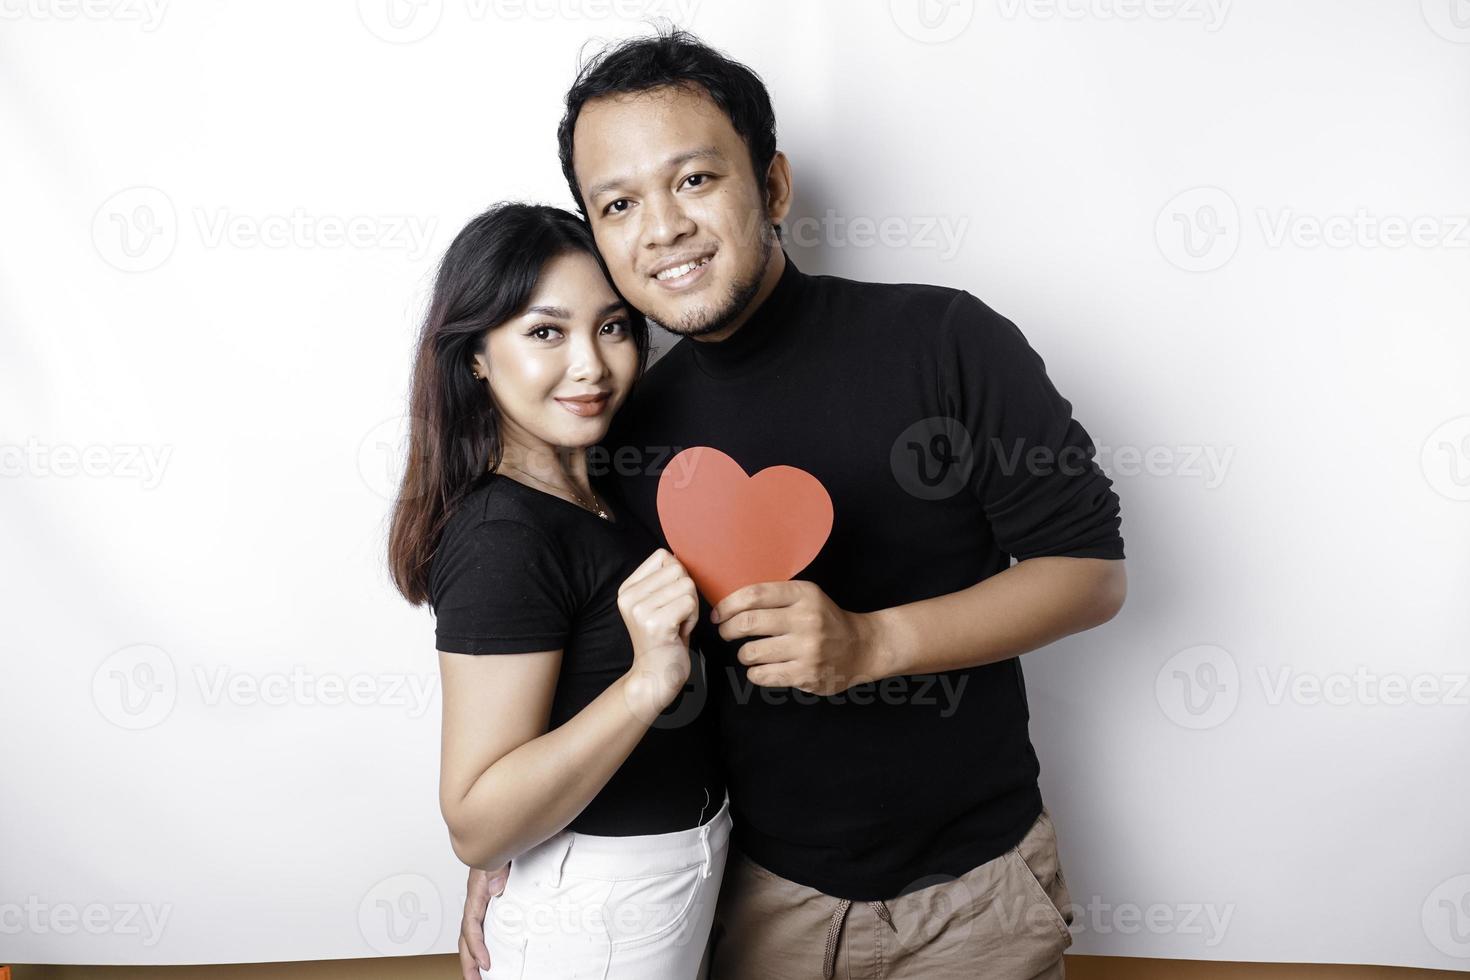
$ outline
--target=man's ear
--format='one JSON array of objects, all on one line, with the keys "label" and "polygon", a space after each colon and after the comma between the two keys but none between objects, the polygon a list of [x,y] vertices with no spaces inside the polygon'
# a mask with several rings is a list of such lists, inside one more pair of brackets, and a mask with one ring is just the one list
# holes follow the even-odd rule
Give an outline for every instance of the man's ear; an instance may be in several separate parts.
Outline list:
[{"label": "man's ear", "polygon": [[792,202],[793,186],[789,161],[785,154],[778,150],[773,157],[767,173],[764,189],[768,213],[773,224],[781,224],[789,214]]}]

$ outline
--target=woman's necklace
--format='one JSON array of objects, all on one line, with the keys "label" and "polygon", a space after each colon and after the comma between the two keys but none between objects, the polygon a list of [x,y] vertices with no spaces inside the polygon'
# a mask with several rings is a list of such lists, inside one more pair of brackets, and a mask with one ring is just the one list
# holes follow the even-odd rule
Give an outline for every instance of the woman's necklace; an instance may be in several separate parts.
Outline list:
[{"label": "woman's necklace", "polygon": [[[612,517],[607,510],[596,501],[596,490],[593,490],[594,502],[590,503],[574,489],[565,490],[572,495],[580,506],[605,520],[612,521]],[[512,463],[506,462],[507,465],[552,491],[563,489],[555,487],[524,470]]]}]

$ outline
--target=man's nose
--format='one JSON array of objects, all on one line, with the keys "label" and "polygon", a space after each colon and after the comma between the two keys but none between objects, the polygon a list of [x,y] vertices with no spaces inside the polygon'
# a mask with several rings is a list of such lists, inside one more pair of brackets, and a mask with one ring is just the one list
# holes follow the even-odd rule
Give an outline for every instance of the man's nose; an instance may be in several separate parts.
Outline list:
[{"label": "man's nose", "polygon": [[693,233],[695,225],[673,195],[656,195],[648,200],[645,205],[646,224],[645,229],[646,243],[651,246],[668,246]]}]

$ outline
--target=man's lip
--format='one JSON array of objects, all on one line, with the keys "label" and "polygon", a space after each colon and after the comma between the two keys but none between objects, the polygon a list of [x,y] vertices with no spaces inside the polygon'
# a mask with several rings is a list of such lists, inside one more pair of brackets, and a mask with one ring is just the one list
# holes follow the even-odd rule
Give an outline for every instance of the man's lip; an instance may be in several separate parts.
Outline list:
[{"label": "man's lip", "polygon": [[676,259],[665,261],[652,268],[649,273],[649,278],[655,278],[661,273],[670,269],[692,262],[696,263],[702,260],[712,259],[715,253],[711,251],[707,252],[695,253]]}]

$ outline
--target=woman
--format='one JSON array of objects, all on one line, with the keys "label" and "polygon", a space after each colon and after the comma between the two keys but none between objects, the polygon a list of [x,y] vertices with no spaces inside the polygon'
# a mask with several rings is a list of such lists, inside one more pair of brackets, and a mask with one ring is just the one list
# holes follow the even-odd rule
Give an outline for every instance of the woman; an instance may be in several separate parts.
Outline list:
[{"label": "woman", "polygon": [[691,670],[688,640],[698,613],[698,595],[684,567],[631,518],[612,509],[588,473],[585,449],[599,442],[648,361],[647,323],[613,291],[586,226],[571,213],[545,206],[502,203],[476,218],[456,237],[441,263],[413,374],[411,452],[392,522],[389,550],[394,579],[405,598],[434,608],[443,697],[441,807],[456,855],[469,866],[497,870],[513,859],[504,893],[492,903],[485,927],[491,979],[583,977],[686,980],[698,974],[723,873],[731,817],[700,702],[677,714]]}]

